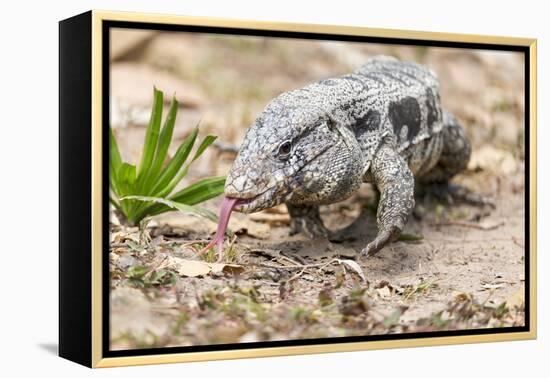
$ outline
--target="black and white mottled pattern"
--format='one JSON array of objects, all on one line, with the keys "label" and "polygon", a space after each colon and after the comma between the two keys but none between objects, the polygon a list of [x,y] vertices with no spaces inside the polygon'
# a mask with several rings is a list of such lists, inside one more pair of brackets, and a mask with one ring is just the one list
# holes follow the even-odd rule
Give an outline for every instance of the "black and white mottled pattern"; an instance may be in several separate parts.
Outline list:
[{"label": "black and white mottled pattern", "polygon": [[392,57],[381,56],[373,58],[353,73],[311,84],[303,88],[283,93],[271,101],[250,127],[227,179],[225,190],[227,196],[242,199],[236,209],[243,212],[254,212],[283,203],[287,204],[292,220],[292,232],[302,232],[311,237],[326,236],[326,231],[319,216],[318,206],[340,201],[352,195],[364,181],[373,183],[381,192],[377,216],[379,231],[375,240],[364,249],[365,254],[375,253],[398,235],[405,225],[414,205],[414,180],[435,181],[447,180],[466,166],[470,153],[470,145],[463,131],[454,118],[441,110],[438,79],[430,69],[415,63],[399,61]]}]

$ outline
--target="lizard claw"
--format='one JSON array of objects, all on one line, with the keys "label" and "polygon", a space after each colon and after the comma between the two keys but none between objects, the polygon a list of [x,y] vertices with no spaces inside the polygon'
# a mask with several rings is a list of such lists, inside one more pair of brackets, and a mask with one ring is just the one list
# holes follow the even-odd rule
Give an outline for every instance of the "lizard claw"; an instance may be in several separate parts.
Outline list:
[{"label": "lizard claw", "polygon": [[377,253],[390,242],[394,240],[398,236],[400,232],[399,228],[395,226],[391,226],[390,228],[380,231],[374,240],[367,245],[363,250],[362,248],[361,254],[365,257],[369,257],[374,255]]},{"label": "lizard claw", "polygon": [[307,238],[311,239],[328,238],[328,231],[325,227],[320,220],[313,219],[303,217],[305,218],[295,218],[291,219],[291,225],[290,236],[299,233],[304,234]]},{"label": "lizard claw", "polygon": [[467,188],[459,185],[446,183],[437,183],[428,185],[428,191],[440,200],[449,205],[453,205],[457,203],[464,203],[479,207],[487,206],[493,209],[496,208],[494,199],[474,192]]},{"label": "lizard claw", "polygon": [[370,257],[374,255],[382,249],[384,245],[378,241],[378,238],[373,241],[374,242],[369,243],[366,247],[362,249],[361,254],[362,255],[366,258]]}]

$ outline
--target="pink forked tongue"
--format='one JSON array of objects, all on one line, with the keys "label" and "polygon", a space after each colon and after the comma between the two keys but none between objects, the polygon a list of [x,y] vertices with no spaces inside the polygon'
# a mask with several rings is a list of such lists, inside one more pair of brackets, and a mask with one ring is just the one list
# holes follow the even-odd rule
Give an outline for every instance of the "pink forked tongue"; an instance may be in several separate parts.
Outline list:
[{"label": "pink forked tongue", "polygon": [[219,222],[217,228],[216,234],[209,244],[201,250],[201,254],[207,251],[211,248],[216,245],[218,253],[218,259],[221,259],[223,254],[223,245],[225,232],[227,228],[231,213],[238,201],[236,198],[224,197],[221,207],[219,218]]}]

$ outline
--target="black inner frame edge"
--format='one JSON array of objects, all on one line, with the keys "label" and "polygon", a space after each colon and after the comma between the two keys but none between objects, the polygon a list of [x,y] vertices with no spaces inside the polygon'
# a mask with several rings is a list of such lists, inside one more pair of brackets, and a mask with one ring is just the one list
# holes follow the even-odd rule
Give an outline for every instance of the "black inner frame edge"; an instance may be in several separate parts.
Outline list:
[{"label": "black inner frame edge", "polygon": [[186,25],[174,25],[154,23],[119,21],[102,21],[102,112],[102,144],[107,147],[109,143],[108,128],[104,125],[109,125],[110,119],[109,103],[110,97],[110,28],[138,29],[245,36],[254,36],[299,39],[329,40],[334,41],[423,46],[505,51],[510,52],[524,52],[525,111],[525,190],[525,252],[524,256],[525,276],[525,325],[520,327],[490,328],[395,334],[371,335],[328,338],[288,340],[243,343],[200,345],[192,346],[134,349],[113,351],[109,349],[110,340],[109,265],[109,244],[108,240],[109,226],[109,164],[108,149],[103,148],[102,175],[103,195],[102,202],[103,209],[102,299],[102,357],[119,357],[232,350],[294,346],[299,346],[387,340],[414,339],[470,335],[479,335],[524,332],[530,331],[530,203],[530,83],[530,51],[528,46],[426,40],[328,34],[322,33],[297,32]]}]

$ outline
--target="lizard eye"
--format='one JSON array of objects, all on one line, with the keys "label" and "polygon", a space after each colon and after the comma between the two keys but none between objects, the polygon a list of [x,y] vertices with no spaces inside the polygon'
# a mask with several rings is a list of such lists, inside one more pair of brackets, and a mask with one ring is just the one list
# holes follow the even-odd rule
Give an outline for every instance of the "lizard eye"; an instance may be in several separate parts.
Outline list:
[{"label": "lizard eye", "polygon": [[292,146],[291,142],[287,140],[280,145],[277,153],[278,157],[283,159],[288,157],[290,154]]}]

